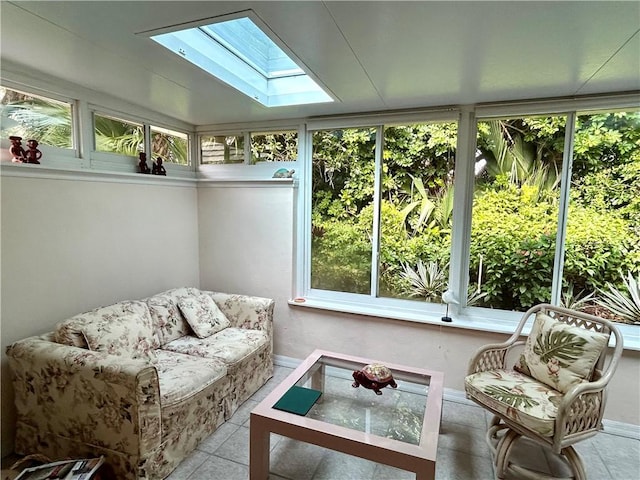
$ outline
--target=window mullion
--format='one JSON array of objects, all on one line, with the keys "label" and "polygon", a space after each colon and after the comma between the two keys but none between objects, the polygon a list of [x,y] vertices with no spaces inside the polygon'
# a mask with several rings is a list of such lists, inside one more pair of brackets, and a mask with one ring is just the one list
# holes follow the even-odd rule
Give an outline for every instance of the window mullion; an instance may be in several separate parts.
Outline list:
[{"label": "window mullion", "polygon": [[448,287],[463,309],[466,305],[470,261],[469,257],[474,186],[474,172],[477,128],[475,114],[472,109],[464,109],[461,113],[458,128],[457,150],[454,174],[455,181],[453,219],[451,242],[451,256],[449,272],[449,283]]},{"label": "window mullion", "polygon": [[380,237],[381,233],[380,229],[381,193],[382,163],[384,143],[383,134],[384,136],[384,129],[382,125],[378,125],[376,132],[375,157],[374,177],[373,210],[372,240],[371,273],[371,296],[375,298],[379,292],[379,267]]},{"label": "window mullion", "polygon": [[567,224],[570,186],[573,156],[574,140],[574,136],[576,125],[576,116],[575,112],[570,112],[567,116],[565,131],[561,185],[555,251],[551,301],[552,305],[561,305],[561,299],[565,247]]}]

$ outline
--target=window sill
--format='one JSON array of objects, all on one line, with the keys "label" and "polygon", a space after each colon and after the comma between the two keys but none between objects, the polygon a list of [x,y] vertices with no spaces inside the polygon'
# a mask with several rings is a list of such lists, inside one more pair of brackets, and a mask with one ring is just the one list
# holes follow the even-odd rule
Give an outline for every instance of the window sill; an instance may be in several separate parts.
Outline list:
[{"label": "window sill", "polygon": [[[443,322],[441,318],[445,312],[445,305],[441,306],[441,312],[429,311],[407,308],[387,308],[379,306],[364,305],[360,303],[312,298],[307,297],[289,300],[288,304],[293,307],[308,308],[375,317],[453,328],[511,335],[515,329],[515,325],[521,317],[521,313],[487,309],[483,308],[470,308],[468,314],[457,314],[450,309],[449,314],[453,322]],[[624,337],[624,350],[640,351],[640,325],[616,324]],[[528,334],[527,326],[523,333]]]}]

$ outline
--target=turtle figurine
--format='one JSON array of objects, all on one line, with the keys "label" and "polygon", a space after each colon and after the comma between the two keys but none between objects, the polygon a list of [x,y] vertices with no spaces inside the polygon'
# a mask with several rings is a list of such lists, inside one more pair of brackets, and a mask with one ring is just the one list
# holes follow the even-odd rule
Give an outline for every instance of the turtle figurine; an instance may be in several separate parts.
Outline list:
[{"label": "turtle figurine", "polygon": [[360,385],[366,388],[371,389],[378,395],[382,395],[381,389],[389,385],[393,388],[397,388],[397,385],[389,368],[384,365],[375,363],[364,366],[361,370],[354,371],[353,374],[354,381],[352,385],[355,389]]},{"label": "turtle figurine", "polygon": [[284,168],[280,168],[273,174],[273,178],[292,178],[295,171],[294,169],[289,170],[289,169]]}]

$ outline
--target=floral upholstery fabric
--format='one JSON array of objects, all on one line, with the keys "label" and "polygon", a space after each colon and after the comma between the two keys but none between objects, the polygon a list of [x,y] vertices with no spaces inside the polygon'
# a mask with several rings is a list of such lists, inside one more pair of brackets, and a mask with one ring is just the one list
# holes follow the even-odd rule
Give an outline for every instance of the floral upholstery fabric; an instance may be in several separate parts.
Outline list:
[{"label": "floral upholstery fabric", "polygon": [[514,368],[518,371],[532,377],[561,392],[566,393],[571,387],[590,378],[596,363],[601,354],[608,343],[609,335],[566,324],[538,311],[523,352]]},{"label": "floral upholstery fabric", "polygon": [[186,336],[167,344],[164,348],[171,351],[208,358],[217,358],[221,359],[228,365],[236,364],[248,356],[254,353],[261,347],[269,343],[269,339],[264,331],[257,330],[248,330],[236,328],[226,328],[220,332],[205,338],[199,338],[192,336]]},{"label": "floral upholstery fabric", "polygon": [[[56,327],[54,333],[56,342],[62,344],[84,348],[88,348],[85,336],[83,332],[84,325],[103,320],[106,321],[118,318],[124,315],[135,314],[139,315],[144,321],[151,320],[149,309],[146,303],[142,301],[123,301],[112,305],[95,309],[81,314],[76,315],[69,319],[59,323]],[[154,334],[151,344],[154,349],[160,347],[157,338]]]},{"label": "floral upholstery fabric", "polygon": [[182,299],[193,297],[200,295],[200,290],[191,287],[183,288],[171,289],[148,298],[144,300],[148,306],[152,320],[154,331],[158,338],[160,347],[171,341],[191,333],[191,328],[179,309],[178,304]]},{"label": "floral upholstery fabric", "polygon": [[[15,452],[23,455],[39,453],[53,459],[81,456],[106,456],[106,477],[120,480],[163,479],[252,394],[262,386],[273,374],[272,324],[274,303],[271,299],[209,292],[234,328],[248,328],[261,331],[245,335],[249,344],[261,335],[260,346],[231,366],[219,358],[196,357],[155,349],[155,361],[89,350],[82,332],[86,322],[119,318],[127,314],[147,315],[153,326],[151,345],[160,345],[160,337],[168,342],[192,333],[177,307],[180,298],[200,294],[199,289],[173,289],[140,302],[123,302],[79,315],[58,325],[55,332],[18,341],[6,348],[14,388],[17,417],[16,425]],[[148,304],[169,306],[162,315],[150,315]]]},{"label": "floral upholstery fabric", "polygon": [[506,370],[491,370],[470,375],[465,378],[465,389],[467,394],[501,414],[518,422],[546,437],[552,436],[555,429],[555,420],[557,413],[557,408],[562,397],[561,393],[543,383],[516,371]]},{"label": "floral upholstery fabric", "polygon": [[153,334],[150,316],[142,317],[136,314],[127,314],[115,318],[103,319],[85,323],[81,328],[90,350],[104,352],[113,355],[121,355],[133,358],[154,358],[152,347]]},{"label": "floral upholstery fabric", "polygon": [[226,328],[230,325],[229,321],[216,304],[210,295],[203,294],[198,296],[185,298],[181,299],[178,303],[179,308],[194,332],[200,338],[206,338]]},{"label": "floral upholstery fabric", "polygon": [[155,351],[155,358],[153,362],[158,374],[161,401],[163,407],[184,400],[212,384],[226,375],[227,369],[224,363],[219,360],[183,354],[160,349]]}]

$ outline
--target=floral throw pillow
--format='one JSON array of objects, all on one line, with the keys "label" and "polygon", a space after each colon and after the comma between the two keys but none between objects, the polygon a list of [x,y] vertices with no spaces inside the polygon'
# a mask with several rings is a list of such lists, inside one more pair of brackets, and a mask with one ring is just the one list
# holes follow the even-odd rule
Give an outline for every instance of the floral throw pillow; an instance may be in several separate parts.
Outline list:
[{"label": "floral throw pillow", "polygon": [[150,319],[132,313],[115,317],[102,319],[89,322],[82,327],[82,332],[90,350],[104,352],[115,355],[127,356],[133,358],[145,358],[150,360],[154,359],[153,346],[153,332]]},{"label": "floral throw pillow", "polygon": [[180,310],[196,335],[200,338],[206,338],[230,326],[230,322],[214,301],[209,295],[202,295],[191,297],[181,299],[178,303]]},{"label": "floral throw pillow", "polygon": [[603,350],[607,346],[609,336],[603,333],[591,331],[556,320],[542,312],[538,312],[530,334],[526,342],[524,351],[514,369],[539,381],[565,394],[573,386],[590,378],[596,363]]}]

